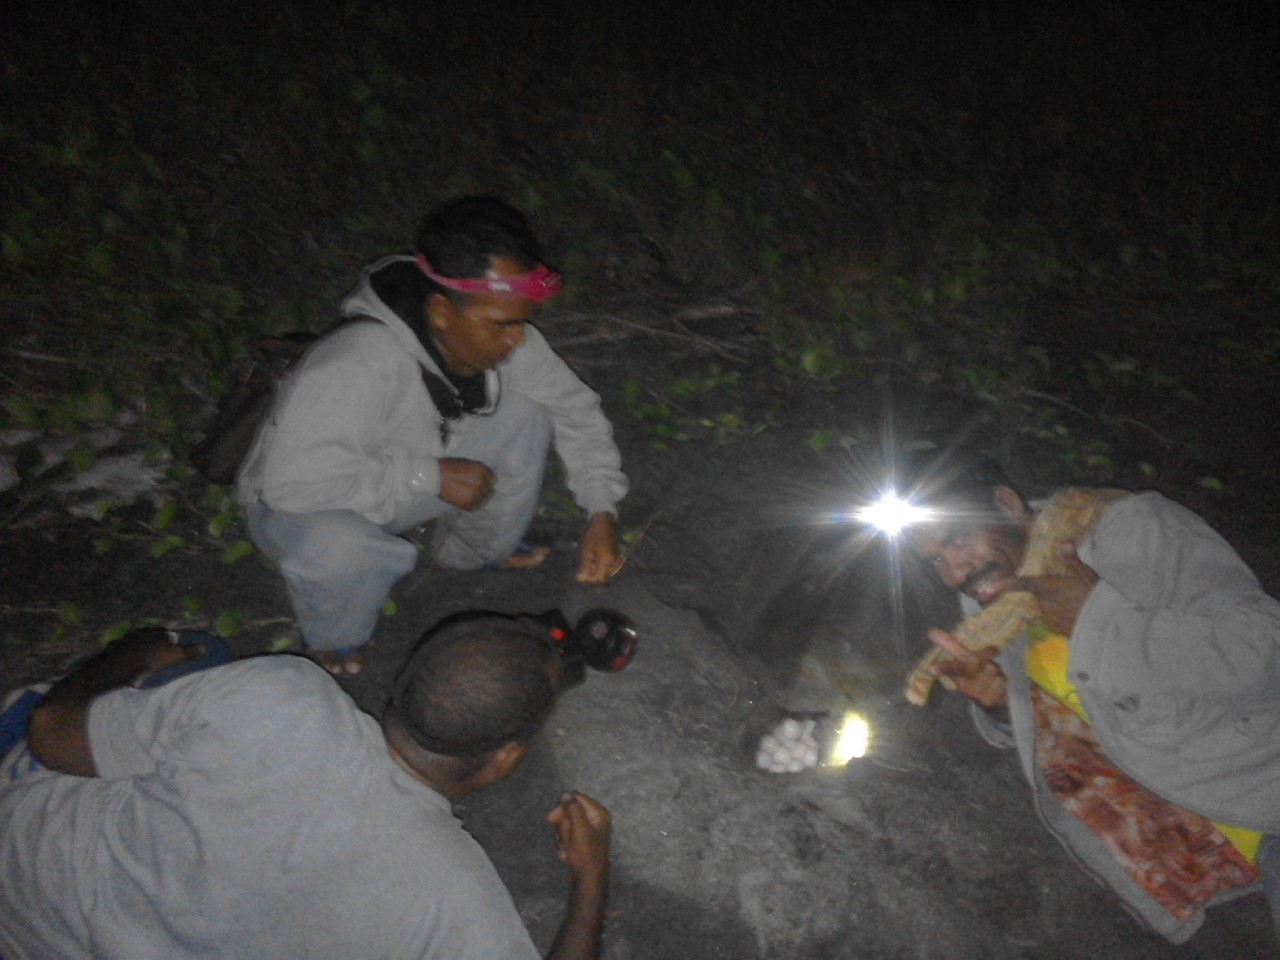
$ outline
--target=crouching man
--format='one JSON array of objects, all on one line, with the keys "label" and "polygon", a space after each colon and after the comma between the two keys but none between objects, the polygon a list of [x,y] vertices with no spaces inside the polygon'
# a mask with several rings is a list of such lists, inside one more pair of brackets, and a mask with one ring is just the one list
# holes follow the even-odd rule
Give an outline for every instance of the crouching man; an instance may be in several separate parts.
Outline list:
[{"label": "crouching man", "polygon": [[[120,641],[53,686],[31,716],[27,748],[11,750],[0,771],[0,955],[7,959],[270,957],[349,958],[533,958],[539,955],[490,861],[452,813],[450,802],[511,775],[553,707],[560,683],[558,656],[521,621],[493,617],[457,623],[429,636],[402,671],[381,723],[361,711],[321,668],[303,658],[284,655],[237,661],[143,690],[129,684],[195,653],[170,642],[163,631],[140,631]],[[568,910],[549,957],[588,958],[598,954],[606,892],[611,815],[599,803],[577,792],[564,797],[548,817],[572,880]]]},{"label": "crouching man", "polygon": [[542,263],[540,246],[523,215],[495,198],[467,197],[448,203],[425,217],[412,254],[387,256],[368,267],[340,310],[348,320],[313,346],[289,375],[239,474],[237,490],[254,543],[280,567],[305,642],[315,659],[335,674],[356,673],[388,591],[419,562],[418,549],[401,535],[435,521],[429,560],[446,567],[467,571],[489,565],[533,565],[542,555],[517,549],[537,506],[549,448],[554,447],[564,465],[567,484],[586,516],[576,577],[583,583],[605,584],[620,566],[614,518],[628,485],[600,398],[577,377],[529,322],[536,308],[560,292],[560,277]]}]

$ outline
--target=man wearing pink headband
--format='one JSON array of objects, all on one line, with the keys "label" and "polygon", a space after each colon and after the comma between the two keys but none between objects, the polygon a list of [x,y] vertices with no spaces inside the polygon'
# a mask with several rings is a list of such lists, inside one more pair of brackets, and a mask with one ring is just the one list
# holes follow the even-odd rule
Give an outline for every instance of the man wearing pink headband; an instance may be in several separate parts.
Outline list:
[{"label": "man wearing pink headband", "polygon": [[435,521],[428,559],[458,570],[510,563],[536,508],[548,450],[553,442],[563,462],[569,488],[587,516],[576,577],[583,583],[605,583],[617,570],[616,512],[628,485],[599,397],[575,375],[528,322],[535,308],[560,292],[561,277],[542,263],[540,247],[522,214],[499,200],[474,196],[451,202],[425,218],[412,255],[388,256],[367,267],[357,288],[342,301],[341,312],[350,319],[314,345],[289,377],[240,472],[238,490],[255,544],[281,567],[306,644],[332,673],[359,672],[361,653],[391,586],[417,564],[419,549],[400,535]]}]

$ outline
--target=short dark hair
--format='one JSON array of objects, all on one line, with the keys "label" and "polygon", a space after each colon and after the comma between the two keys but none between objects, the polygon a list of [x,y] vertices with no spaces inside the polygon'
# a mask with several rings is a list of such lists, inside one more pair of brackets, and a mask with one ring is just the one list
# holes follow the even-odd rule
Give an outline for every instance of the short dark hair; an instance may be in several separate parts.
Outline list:
[{"label": "short dark hair", "polygon": [[1001,515],[994,497],[996,487],[1006,487],[1023,497],[998,460],[971,447],[957,445],[949,447],[909,453],[901,458],[898,475],[901,488],[912,501],[927,505],[958,505],[976,510],[981,514]]},{"label": "short dark hair", "polygon": [[414,248],[426,257],[435,271],[444,277],[481,277],[490,267],[490,259],[497,257],[511,258],[528,271],[542,263],[541,247],[524,215],[503,200],[486,196],[468,196],[448,202],[428,214],[420,224]]},{"label": "short dark hair", "polygon": [[429,752],[452,757],[475,757],[509,743],[527,740],[543,725],[554,704],[556,689],[552,669],[557,656],[541,631],[519,617],[470,613],[449,618],[428,632],[396,680],[385,719],[401,727],[413,740]]}]

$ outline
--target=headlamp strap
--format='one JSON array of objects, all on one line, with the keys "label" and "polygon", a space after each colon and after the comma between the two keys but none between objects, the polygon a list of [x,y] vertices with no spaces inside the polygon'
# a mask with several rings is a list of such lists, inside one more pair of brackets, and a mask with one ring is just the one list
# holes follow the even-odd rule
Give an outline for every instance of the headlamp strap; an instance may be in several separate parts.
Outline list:
[{"label": "headlamp strap", "polygon": [[447,277],[436,272],[423,253],[419,252],[416,257],[418,266],[427,277],[437,284],[453,291],[465,293],[485,292],[511,296],[525,297],[537,303],[546,302],[560,293],[563,285],[561,275],[542,264],[521,275],[506,277],[479,277],[463,278]]}]

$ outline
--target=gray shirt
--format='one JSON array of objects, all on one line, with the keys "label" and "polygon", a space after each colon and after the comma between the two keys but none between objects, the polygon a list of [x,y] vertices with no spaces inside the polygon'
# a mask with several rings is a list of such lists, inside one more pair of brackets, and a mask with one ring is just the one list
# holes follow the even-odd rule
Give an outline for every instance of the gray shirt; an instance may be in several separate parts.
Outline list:
[{"label": "gray shirt", "polygon": [[8,960],[31,958],[325,958],[530,958],[539,956],[505,888],[479,845],[463,830],[445,798],[402,771],[389,755],[378,723],[361,711],[324,671],[300,657],[280,656],[236,662],[153,690],[118,690],[94,700],[89,719],[90,743],[101,777],[87,780],[40,770],[0,784],[0,953]]}]

